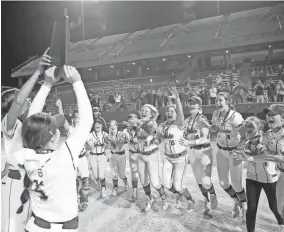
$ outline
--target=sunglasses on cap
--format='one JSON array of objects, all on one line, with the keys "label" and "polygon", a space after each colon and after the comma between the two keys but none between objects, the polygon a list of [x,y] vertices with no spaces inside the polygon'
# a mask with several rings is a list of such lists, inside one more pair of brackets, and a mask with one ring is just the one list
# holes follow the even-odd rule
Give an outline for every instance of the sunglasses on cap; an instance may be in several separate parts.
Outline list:
[{"label": "sunglasses on cap", "polygon": [[187,103],[191,105],[197,105],[195,104],[201,105],[201,102],[196,98],[191,98],[189,99],[188,99]]}]

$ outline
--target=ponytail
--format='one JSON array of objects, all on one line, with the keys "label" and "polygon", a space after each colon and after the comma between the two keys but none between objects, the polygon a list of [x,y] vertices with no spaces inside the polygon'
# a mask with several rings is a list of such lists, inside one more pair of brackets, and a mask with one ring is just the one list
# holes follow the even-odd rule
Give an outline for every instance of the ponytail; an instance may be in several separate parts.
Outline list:
[{"label": "ponytail", "polygon": [[27,189],[31,186],[31,182],[27,174],[26,173],[23,181],[24,183],[24,188],[25,188],[21,195],[20,199],[21,201],[21,205],[18,209],[16,213],[19,214],[21,214],[23,212],[24,206],[29,200],[30,198],[29,190]]}]

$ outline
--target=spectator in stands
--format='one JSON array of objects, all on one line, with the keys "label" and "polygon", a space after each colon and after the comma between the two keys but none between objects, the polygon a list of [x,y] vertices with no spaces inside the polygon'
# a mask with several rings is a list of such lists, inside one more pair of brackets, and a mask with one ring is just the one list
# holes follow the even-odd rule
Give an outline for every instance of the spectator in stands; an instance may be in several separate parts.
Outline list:
[{"label": "spectator in stands", "polygon": [[109,102],[111,106],[113,111],[115,111],[115,100],[114,93],[112,93],[109,95],[108,102]]},{"label": "spectator in stands", "polygon": [[200,93],[200,97],[202,100],[203,105],[208,105],[208,94],[209,92],[206,85],[205,81],[203,80],[201,83]]},{"label": "spectator in stands", "polygon": [[154,89],[153,88],[152,94],[153,102],[153,106],[155,106],[156,108],[157,100],[157,95]]},{"label": "spectator in stands", "polygon": [[148,93],[146,95],[147,104],[151,104],[152,106],[153,102],[153,98],[152,94],[151,89],[148,89]]},{"label": "spectator in stands", "polygon": [[159,109],[163,107],[163,94],[160,88],[157,92],[157,99],[158,107]]},{"label": "spectator in stands", "polygon": [[216,79],[216,83],[217,87],[218,85],[222,85],[223,80],[221,76],[221,75],[218,74],[217,78]]},{"label": "spectator in stands", "polygon": [[254,71],[251,75],[251,79],[250,77],[251,81],[251,87],[254,88],[257,83],[258,78],[255,72]]},{"label": "spectator in stands", "polygon": [[211,73],[210,72],[206,79],[206,81],[205,81],[208,87],[210,88],[212,86],[213,78]]},{"label": "spectator in stands", "polygon": [[268,102],[276,102],[276,85],[273,83],[271,77],[270,80],[265,83],[265,88],[264,88],[267,92],[268,98]]},{"label": "spectator in stands", "polygon": [[217,93],[223,92],[222,91],[222,85],[217,85]]},{"label": "spectator in stands", "polygon": [[247,103],[253,103],[253,98],[254,100],[253,93],[252,89],[250,89],[249,88],[248,93],[246,101],[247,99]]},{"label": "spectator in stands", "polygon": [[92,108],[93,107],[98,107],[99,109],[100,105],[100,101],[101,101],[98,94],[96,94],[95,93],[94,98],[91,99]]},{"label": "spectator in stands", "polygon": [[257,82],[257,83],[254,88],[255,93],[256,97],[257,103],[264,103],[264,86],[261,80],[259,79]]},{"label": "spectator in stands", "polygon": [[215,105],[216,98],[217,94],[217,89],[215,84],[213,84],[210,89],[209,91],[210,101],[210,105]]},{"label": "spectator in stands", "polygon": [[267,77],[267,75],[263,72],[265,71],[261,70],[259,76],[258,75],[258,80],[261,80],[262,84],[263,83],[266,81]]},{"label": "spectator in stands", "polygon": [[133,110],[137,110],[138,95],[138,93],[136,92],[132,92],[132,94],[131,99],[130,99],[132,104],[132,108]]},{"label": "spectator in stands", "polygon": [[277,88],[278,101],[280,102],[284,102],[284,85],[282,80],[281,79],[278,83]]},{"label": "spectator in stands", "polygon": [[233,97],[233,104],[238,104],[245,103],[247,93],[247,89],[245,87],[242,83],[243,82],[236,82],[236,83],[232,91]]},{"label": "spectator in stands", "polygon": [[115,107],[118,108],[119,108],[121,104],[122,96],[120,93],[116,92],[115,97]]},{"label": "spectator in stands", "polygon": [[141,109],[142,105],[142,99],[143,99],[142,95],[143,91],[141,86],[138,86],[138,88],[136,92],[137,94],[137,105],[138,109]]},{"label": "spectator in stands", "polygon": [[143,105],[147,104],[147,100],[146,95],[147,94],[144,90],[141,95],[141,102],[142,104],[140,108],[140,110]]}]

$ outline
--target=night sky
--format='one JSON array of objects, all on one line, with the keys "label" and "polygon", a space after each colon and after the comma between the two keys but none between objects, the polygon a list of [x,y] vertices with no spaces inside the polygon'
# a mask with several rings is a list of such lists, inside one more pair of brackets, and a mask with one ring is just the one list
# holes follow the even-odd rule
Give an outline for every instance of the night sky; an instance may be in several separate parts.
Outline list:
[{"label": "night sky", "polygon": [[[11,70],[32,56],[41,54],[50,45],[53,23],[63,12],[64,7],[68,9],[68,14],[71,20],[76,22],[81,14],[81,2],[5,2],[1,1],[1,16],[2,48],[1,85],[16,86],[17,80],[10,78]],[[107,2],[97,3],[93,2],[84,2],[85,20],[85,34],[86,38],[92,38],[121,33],[130,32],[172,24],[184,22],[183,10],[184,11],[183,3],[178,1],[172,2]],[[236,12],[274,4],[273,2],[239,2],[220,2],[220,13],[223,14],[227,12]],[[195,13],[197,19],[215,16],[217,11],[216,2],[197,2],[194,6]],[[82,39],[82,32],[81,25],[71,32],[71,41],[77,41]]]}]

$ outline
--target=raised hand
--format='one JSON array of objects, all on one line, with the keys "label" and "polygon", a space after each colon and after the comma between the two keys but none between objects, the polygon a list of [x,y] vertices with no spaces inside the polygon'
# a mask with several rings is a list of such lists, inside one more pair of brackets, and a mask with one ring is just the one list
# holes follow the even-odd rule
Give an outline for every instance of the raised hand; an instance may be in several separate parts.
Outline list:
[{"label": "raised hand", "polygon": [[81,77],[79,73],[75,67],[65,65],[63,66],[65,75],[64,78],[66,81],[72,84],[76,82],[81,81]]},{"label": "raised hand", "polygon": [[56,106],[59,108],[63,107],[62,106],[62,101],[58,98],[56,102]]},{"label": "raised hand", "polygon": [[54,75],[54,73],[56,68],[57,67],[53,66],[51,67],[45,71],[45,79],[44,84],[49,85],[51,87],[61,78],[56,78]]},{"label": "raised hand", "polygon": [[179,94],[175,86],[171,86],[169,89],[169,91],[171,94],[172,95],[167,97],[170,99],[178,99],[179,98]]},{"label": "raised hand", "polygon": [[37,72],[38,70],[39,74],[42,74],[44,70],[44,66],[50,66],[51,64],[51,57],[48,55],[47,54],[50,49],[51,48],[47,48],[46,50],[40,59],[39,63],[37,67]]}]

